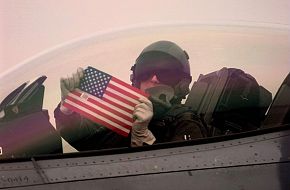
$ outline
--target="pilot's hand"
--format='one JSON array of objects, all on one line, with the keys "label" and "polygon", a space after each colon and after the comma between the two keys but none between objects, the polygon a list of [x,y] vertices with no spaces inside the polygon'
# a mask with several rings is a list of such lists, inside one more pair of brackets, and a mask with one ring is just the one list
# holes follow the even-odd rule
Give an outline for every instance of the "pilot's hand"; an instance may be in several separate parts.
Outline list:
[{"label": "pilot's hand", "polygon": [[150,145],[154,143],[156,139],[150,130],[148,130],[148,126],[153,116],[153,106],[151,102],[151,101],[146,98],[140,98],[139,101],[140,103],[135,106],[133,114],[134,123],[133,124],[131,134],[131,147],[142,146],[144,142],[145,143]]},{"label": "pilot's hand", "polygon": [[79,87],[80,83],[80,81],[83,77],[84,76],[84,72],[83,68],[79,67],[76,72],[72,74],[73,75],[67,77],[63,77],[60,79],[61,97],[61,105],[60,109],[63,113],[67,114],[71,114],[72,112],[71,110],[67,108],[62,105],[64,99],[65,99],[69,92],[73,91],[74,90]]}]

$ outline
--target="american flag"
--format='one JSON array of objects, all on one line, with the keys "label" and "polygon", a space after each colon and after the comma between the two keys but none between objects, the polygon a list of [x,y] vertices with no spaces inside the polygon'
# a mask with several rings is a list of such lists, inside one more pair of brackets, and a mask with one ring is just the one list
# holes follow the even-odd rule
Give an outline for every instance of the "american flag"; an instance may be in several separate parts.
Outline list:
[{"label": "american flag", "polygon": [[142,91],[108,74],[98,70],[92,67],[88,67],[85,71],[84,76],[81,80],[80,89],[77,89],[68,94],[68,95],[64,101],[64,106],[80,114],[96,123],[111,129],[119,134],[124,136],[128,136],[133,123],[133,112],[135,105],[139,103],[137,100],[141,97],[148,97],[148,95]]}]

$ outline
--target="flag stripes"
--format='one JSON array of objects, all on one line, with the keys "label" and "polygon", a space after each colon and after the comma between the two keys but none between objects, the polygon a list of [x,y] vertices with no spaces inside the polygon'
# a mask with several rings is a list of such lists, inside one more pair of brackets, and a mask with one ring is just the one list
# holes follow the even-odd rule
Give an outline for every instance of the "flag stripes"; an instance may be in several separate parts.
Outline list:
[{"label": "flag stripes", "polygon": [[[129,126],[132,126],[132,120],[131,118],[127,118],[128,120],[125,119],[115,114],[113,114],[110,112],[102,108],[102,104],[101,106],[97,106],[93,104],[90,102],[86,101],[82,98],[74,95],[73,94],[69,94],[67,98],[67,100],[75,103],[85,108],[86,109],[88,109],[99,115],[109,119],[116,123],[121,124],[119,125],[125,124]],[[120,121],[124,123],[122,123],[118,122]],[[127,128],[130,129],[130,127]]]},{"label": "flag stripes", "polygon": [[117,84],[116,87],[117,85],[121,88],[128,90],[128,92],[132,93],[133,94],[138,97],[144,96],[142,97],[148,97],[148,94],[147,94],[139,89],[136,88],[118,79],[114,77],[112,77],[112,84]]},{"label": "flag stripes", "polygon": [[107,74],[90,67],[84,71],[86,72],[85,78],[89,79],[84,79],[83,84],[81,81],[81,89],[77,89],[70,93],[68,95],[64,101],[64,106],[70,109],[99,124],[109,128],[114,131],[124,136],[128,136],[132,127],[133,123],[133,115],[134,107],[139,103],[138,99],[142,97],[148,97],[148,95],[142,91],[118,79]]},{"label": "flag stripes", "polygon": [[119,126],[120,125],[114,125],[111,121],[104,118],[100,118],[98,115],[93,113],[92,111],[88,110],[85,109],[74,103],[75,102],[66,101],[63,105],[68,108],[79,113],[85,117],[103,126],[105,126],[118,133],[124,136],[128,136],[130,130],[124,128]]}]

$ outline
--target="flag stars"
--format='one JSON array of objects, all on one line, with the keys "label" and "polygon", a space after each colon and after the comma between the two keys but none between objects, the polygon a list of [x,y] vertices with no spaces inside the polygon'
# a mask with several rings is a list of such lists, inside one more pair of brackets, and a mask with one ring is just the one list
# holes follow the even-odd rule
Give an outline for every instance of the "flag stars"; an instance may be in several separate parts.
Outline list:
[{"label": "flag stars", "polygon": [[90,68],[86,70],[85,71],[85,76],[82,80],[80,86],[82,91],[83,90],[87,92],[100,98],[101,98],[105,92],[105,90],[111,78],[110,75],[107,74],[97,70]]}]

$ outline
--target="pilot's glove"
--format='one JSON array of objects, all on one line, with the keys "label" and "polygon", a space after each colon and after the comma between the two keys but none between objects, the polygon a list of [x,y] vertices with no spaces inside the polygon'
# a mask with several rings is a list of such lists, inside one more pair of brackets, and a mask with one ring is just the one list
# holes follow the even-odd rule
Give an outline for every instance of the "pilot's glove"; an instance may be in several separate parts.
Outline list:
[{"label": "pilot's glove", "polygon": [[150,130],[148,128],[149,123],[153,116],[153,106],[151,102],[151,101],[146,98],[140,98],[139,101],[140,103],[135,106],[133,114],[134,123],[133,124],[131,134],[131,146],[133,147],[142,146],[145,142],[145,144],[152,145],[155,141],[156,140],[154,136]]},{"label": "pilot's glove", "polygon": [[74,90],[79,87],[81,78],[83,78],[84,74],[84,69],[79,67],[75,73],[74,73],[70,76],[63,78],[60,79],[61,97],[61,104],[60,108],[61,112],[68,115],[72,113],[73,111],[67,108],[62,105],[64,100],[68,94],[70,92]]}]

